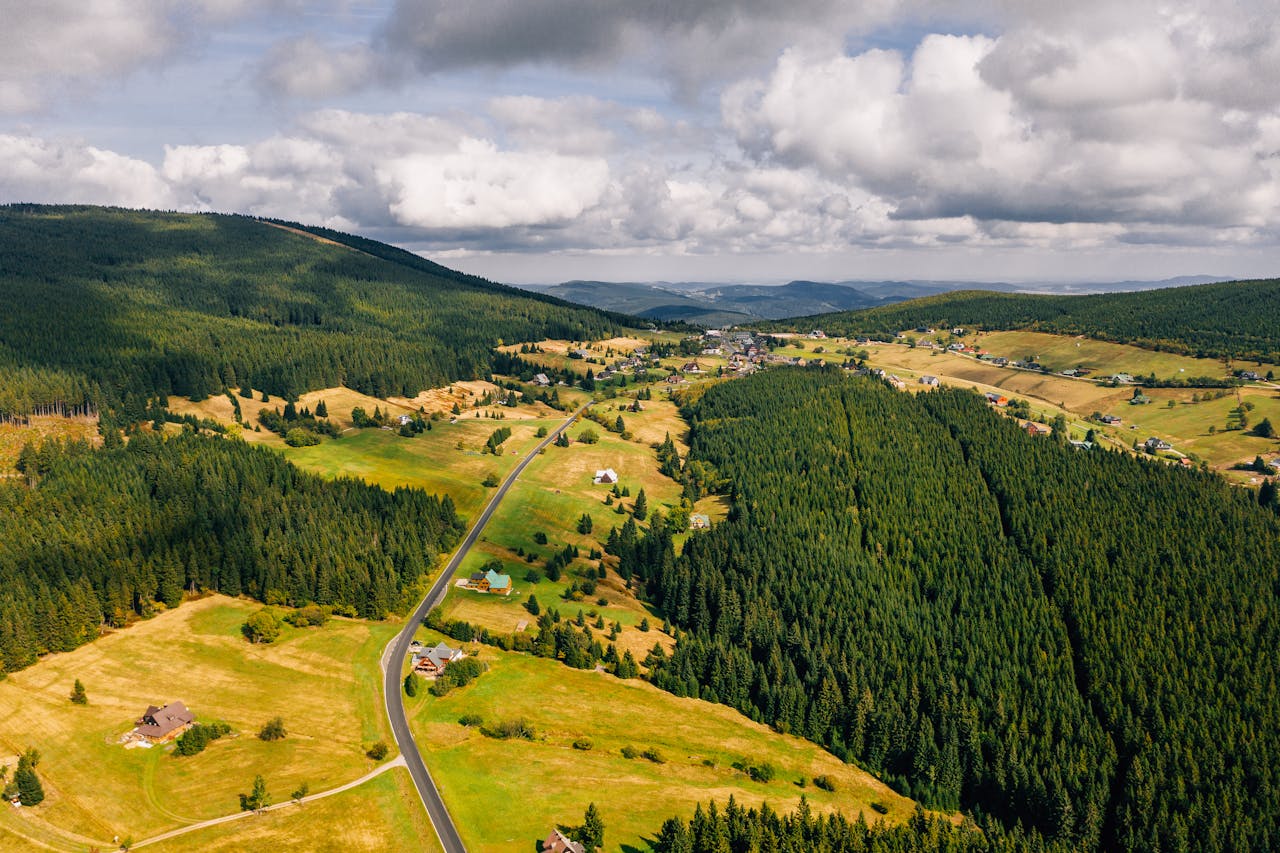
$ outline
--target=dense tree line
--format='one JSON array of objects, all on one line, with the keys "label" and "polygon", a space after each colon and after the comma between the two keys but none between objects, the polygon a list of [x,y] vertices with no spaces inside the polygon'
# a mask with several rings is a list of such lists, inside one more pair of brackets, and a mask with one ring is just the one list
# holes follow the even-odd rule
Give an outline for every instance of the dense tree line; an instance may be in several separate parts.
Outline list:
[{"label": "dense tree line", "polygon": [[551,337],[586,339],[610,335],[620,328],[614,319],[596,310],[575,307],[451,271],[406,252],[359,238],[343,238],[359,251],[313,239],[247,217],[151,213],[102,208],[16,205],[0,209],[0,352],[0,416],[19,416],[48,407],[117,404],[129,395],[145,398],[174,394],[202,398],[228,387],[249,387],[288,398],[310,389],[342,384],[373,396],[408,395],[458,379],[487,377],[494,344]]},{"label": "dense tree line", "polygon": [[1178,850],[1267,850],[1280,846],[1276,761],[1280,756],[1280,699],[1274,659],[1280,636],[1280,519],[1246,490],[1234,489],[1213,474],[1177,470],[1118,453],[1077,451],[1052,440],[1030,438],[968,391],[945,391],[916,397],[827,371],[775,371],[715,387],[689,406],[691,461],[711,466],[732,488],[729,520],[690,539],[678,557],[665,527],[611,545],[624,576],[638,575],[648,595],[684,633],[669,660],[658,662],[653,681],[678,694],[719,701],[859,762],[930,806],[972,809],[1083,849]]},{"label": "dense tree line", "polygon": [[167,440],[142,430],[123,447],[93,451],[85,444],[46,445],[30,456],[32,486],[18,481],[0,485],[0,672],[27,666],[44,652],[69,650],[99,635],[101,625],[122,625],[163,605],[177,606],[186,591],[212,590],[232,595],[247,594],[270,603],[334,605],[339,611],[378,619],[403,605],[406,594],[433,565],[439,552],[452,546],[462,529],[451,502],[415,489],[384,490],[347,479],[328,481],[299,471],[275,453],[238,442],[187,433]]},{"label": "dense tree line", "polygon": [[995,827],[983,833],[971,824],[955,825],[941,817],[931,817],[919,810],[908,822],[893,827],[880,823],[869,824],[861,814],[853,821],[840,814],[816,815],[804,798],[795,812],[782,816],[765,804],[758,809],[741,807],[732,797],[722,810],[714,801],[705,808],[698,804],[691,819],[671,818],[664,823],[650,847],[656,853],[1050,853],[1070,849],[1018,829],[1006,832]]},{"label": "dense tree line", "polygon": [[1274,318],[1280,317],[1280,278],[1201,285],[1132,292],[1075,296],[1016,294],[982,291],[954,292],[881,307],[765,324],[763,329],[822,328],[829,334],[891,340],[894,333],[923,326],[949,329],[955,326],[991,330],[1025,329],[1089,337],[1203,357],[1231,357],[1274,362],[1280,361],[1280,327]]}]

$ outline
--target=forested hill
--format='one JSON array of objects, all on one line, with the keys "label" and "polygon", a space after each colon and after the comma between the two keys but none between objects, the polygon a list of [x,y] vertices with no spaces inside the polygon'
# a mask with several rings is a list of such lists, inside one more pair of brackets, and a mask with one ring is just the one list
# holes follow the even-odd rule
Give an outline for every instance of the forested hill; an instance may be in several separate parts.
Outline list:
[{"label": "forested hill", "polygon": [[621,318],[457,273],[394,247],[322,229],[309,229],[323,240],[249,217],[142,212],[107,208],[16,205],[0,209],[0,416],[21,414],[52,405],[111,404],[125,398],[175,394],[198,397],[243,384],[284,397],[341,383],[376,396],[404,394],[487,373],[494,344],[546,338],[593,339],[619,330]]},{"label": "forested hill", "polygon": [[98,636],[102,625],[121,626],[162,606],[178,606],[185,592],[215,591],[293,605],[319,603],[353,615],[379,618],[406,605],[406,594],[435,566],[437,556],[455,543],[463,527],[450,501],[412,488],[390,492],[349,479],[329,481],[301,472],[272,450],[186,433],[169,439],[141,430],[126,445],[93,451],[86,445],[47,443],[36,453],[24,453],[22,468],[35,487],[16,480],[0,480],[0,673],[28,666],[42,653],[69,650]]},{"label": "forested hill", "polygon": [[720,701],[786,731],[802,734],[875,771],[927,805],[976,810],[1013,826],[1019,821],[1074,850],[1280,850],[1280,660],[1280,524],[1274,495],[1233,488],[1219,478],[1104,451],[1080,451],[1050,438],[1031,438],[969,391],[940,391],[914,396],[828,371],[781,370],[715,386],[687,410],[693,427],[684,477],[731,484],[729,520],[690,538],[677,558],[663,526],[620,553],[623,573],[640,575],[646,593],[683,632],[672,656],[653,673],[655,683],[679,694]]},{"label": "forested hill", "polygon": [[821,328],[829,334],[889,339],[897,332],[918,327],[945,328],[961,327],[994,330],[1033,330],[1090,337],[1192,355],[1280,361],[1280,279],[1207,284],[1133,292],[1077,296],[1038,295],[972,291],[943,294],[865,310],[822,315],[761,326],[771,330]]}]

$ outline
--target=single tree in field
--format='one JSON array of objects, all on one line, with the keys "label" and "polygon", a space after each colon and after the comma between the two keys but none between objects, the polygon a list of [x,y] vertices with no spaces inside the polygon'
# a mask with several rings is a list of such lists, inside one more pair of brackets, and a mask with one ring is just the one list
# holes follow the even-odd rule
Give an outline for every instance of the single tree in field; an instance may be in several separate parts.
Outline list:
[{"label": "single tree in field", "polygon": [[39,762],[39,752],[33,749],[29,749],[20,757],[14,780],[20,800],[23,806],[35,806],[44,800],[45,796],[41,782],[35,772],[35,767]]},{"label": "single tree in field", "polygon": [[580,518],[578,522],[577,529],[580,534],[591,534],[593,527],[593,518],[585,512]]},{"label": "single tree in field", "polygon": [[415,697],[419,690],[420,680],[416,673],[411,672],[405,677],[404,684],[404,690],[406,695],[410,697]]},{"label": "single tree in field", "polygon": [[84,705],[88,704],[87,695],[83,684],[78,678],[74,682],[73,689],[69,697],[70,701],[75,704]]},{"label": "single tree in field", "polygon": [[277,716],[266,723],[259,732],[259,738],[264,741],[273,741],[285,738],[287,733],[282,717]]},{"label": "single tree in field", "polygon": [[270,805],[270,797],[266,789],[265,781],[262,775],[258,774],[254,779],[251,794],[240,794],[240,801],[241,809],[247,811],[259,811]]},{"label": "single tree in field", "polygon": [[309,783],[303,781],[296,790],[291,793],[291,798],[295,803],[300,804],[303,799],[309,794]]},{"label": "single tree in field", "polygon": [[1274,438],[1276,434],[1275,430],[1269,418],[1265,418],[1255,426],[1253,431],[1254,435],[1264,438]]},{"label": "single tree in field", "polygon": [[589,851],[602,849],[604,845],[604,823],[593,801],[588,806],[584,815],[584,823],[576,832],[577,839]]}]

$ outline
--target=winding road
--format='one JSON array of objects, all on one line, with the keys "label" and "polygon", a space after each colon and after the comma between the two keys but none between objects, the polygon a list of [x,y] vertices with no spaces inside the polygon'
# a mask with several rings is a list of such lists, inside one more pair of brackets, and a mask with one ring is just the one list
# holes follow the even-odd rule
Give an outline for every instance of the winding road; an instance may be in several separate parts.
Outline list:
[{"label": "winding road", "polygon": [[382,658],[386,708],[394,738],[409,771],[445,853],[465,853],[466,849],[422,758],[409,727],[403,701],[401,680],[402,662],[408,653],[410,643],[429,611],[443,600],[456,571],[512,485],[531,461],[577,419],[592,404],[588,402],[580,407],[531,451],[502,483],[424,598],[410,616],[404,628],[389,644]]}]

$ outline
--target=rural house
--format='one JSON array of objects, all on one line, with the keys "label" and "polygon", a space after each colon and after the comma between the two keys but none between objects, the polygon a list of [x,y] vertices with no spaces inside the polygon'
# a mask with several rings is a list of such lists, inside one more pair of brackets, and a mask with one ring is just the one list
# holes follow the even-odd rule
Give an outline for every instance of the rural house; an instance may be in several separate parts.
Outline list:
[{"label": "rural house", "polygon": [[931,387],[935,387],[939,385],[939,381],[937,377],[929,375],[924,375],[919,378],[920,384]]},{"label": "rural house", "polygon": [[161,707],[149,705],[135,725],[134,734],[151,743],[162,743],[172,739],[186,731],[194,722],[194,716],[181,701],[176,701]]},{"label": "rural house", "polygon": [[542,842],[541,849],[544,853],[585,853],[585,848],[581,843],[571,840],[560,829],[553,829],[547,838]]},{"label": "rural house", "polygon": [[1148,452],[1153,453],[1172,450],[1172,445],[1162,439],[1153,436],[1147,439],[1144,445]]},{"label": "rural house", "polygon": [[442,673],[449,663],[460,659],[465,656],[464,652],[460,649],[451,648],[442,642],[435,646],[413,655],[413,670],[427,677],[435,677]]},{"label": "rural house", "polygon": [[618,474],[611,468],[596,470],[593,480],[593,484],[616,484],[618,481]]},{"label": "rural house", "polygon": [[1027,433],[1034,436],[1042,436],[1051,434],[1051,429],[1046,425],[1029,421],[1023,425]]},{"label": "rural house", "polygon": [[699,374],[703,372],[703,370],[699,363],[695,362],[688,362],[682,366],[681,371],[688,374]]},{"label": "rural house", "polygon": [[710,528],[710,520],[708,516],[704,514],[695,514],[690,515],[689,525],[690,529],[698,530]]},{"label": "rural house", "polygon": [[534,384],[543,387],[549,386],[551,384],[551,380],[543,373],[538,373],[533,378]]},{"label": "rural house", "polygon": [[485,572],[476,572],[471,575],[467,583],[467,587],[479,591],[497,594],[506,595],[512,591],[512,584],[510,576],[505,574],[499,574],[491,569]]}]

